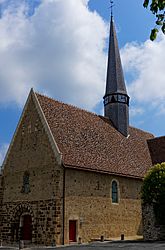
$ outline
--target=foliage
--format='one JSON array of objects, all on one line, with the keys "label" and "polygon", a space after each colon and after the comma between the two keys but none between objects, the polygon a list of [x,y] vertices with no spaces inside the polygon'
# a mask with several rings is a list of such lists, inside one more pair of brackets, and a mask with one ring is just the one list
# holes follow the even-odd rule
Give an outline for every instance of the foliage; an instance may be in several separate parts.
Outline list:
[{"label": "foliage", "polygon": [[143,8],[148,8],[146,7],[150,6],[150,10],[156,17],[156,23],[155,21],[156,25],[155,28],[154,27],[151,31],[150,37],[150,41],[151,39],[152,41],[156,39],[158,31],[159,31],[157,27],[160,27],[163,33],[165,34],[165,9],[164,11],[165,7],[165,0],[144,0],[143,6],[145,7]]},{"label": "foliage", "polygon": [[155,224],[160,225],[165,225],[165,215],[164,213],[165,209],[165,205],[164,201],[160,204],[153,204],[154,206],[153,205],[155,217],[156,221],[155,219]]},{"label": "foliage", "polygon": [[165,203],[165,161],[164,163],[158,164],[157,164],[150,169],[146,175],[144,179],[144,180],[141,191],[141,197],[144,203],[149,203],[149,204],[153,203],[160,204]]}]

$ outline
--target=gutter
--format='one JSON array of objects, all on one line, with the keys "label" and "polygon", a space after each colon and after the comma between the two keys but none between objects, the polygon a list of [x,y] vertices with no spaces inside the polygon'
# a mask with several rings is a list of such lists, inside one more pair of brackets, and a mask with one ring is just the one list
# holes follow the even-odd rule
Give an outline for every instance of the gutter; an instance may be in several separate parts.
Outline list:
[{"label": "gutter", "polygon": [[82,171],[94,172],[102,174],[106,174],[111,175],[123,177],[135,179],[143,180],[144,176],[138,176],[130,175],[119,173],[113,172],[102,170],[87,168],[88,167],[84,168],[81,167],[68,164],[63,167],[67,168],[74,169]]}]

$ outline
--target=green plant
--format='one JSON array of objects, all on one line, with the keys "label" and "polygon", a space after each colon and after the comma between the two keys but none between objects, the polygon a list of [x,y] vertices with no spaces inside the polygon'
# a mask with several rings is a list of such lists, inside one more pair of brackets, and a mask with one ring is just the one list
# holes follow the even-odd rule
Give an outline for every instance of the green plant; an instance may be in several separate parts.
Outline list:
[{"label": "green plant", "polygon": [[148,204],[155,203],[160,204],[165,203],[165,161],[164,163],[158,164],[157,164],[150,169],[144,178],[144,180],[141,191],[141,196],[143,203],[150,203]]},{"label": "green plant", "polygon": [[143,8],[148,8],[146,7],[150,6],[150,10],[156,17],[156,22],[155,20],[156,26],[156,27],[155,27],[151,30],[150,39],[151,41],[152,39],[152,41],[156,39],[158,31],[159,31],[157,27],[159,27],[160,27],[163,33],[165,34],[165,10],[164,12],[165,6],[165,0],[144,0],[143,6],[145,7]]}]

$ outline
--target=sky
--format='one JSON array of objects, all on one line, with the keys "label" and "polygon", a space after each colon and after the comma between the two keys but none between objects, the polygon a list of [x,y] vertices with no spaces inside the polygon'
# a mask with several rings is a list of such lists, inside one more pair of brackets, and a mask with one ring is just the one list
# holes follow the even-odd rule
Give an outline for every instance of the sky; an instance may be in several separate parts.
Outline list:
[{"label": "sky", "polygon": [[[103,114],[103,99],[105,88],[108,36],[109,36],[110,0],[0,0],[0,165],[2,164],[5,154],[15,130],[29,92],[32,87],[36,91],[44,94],[66,103],[72,104],[98,114]],[[130,125],[149,132],[157,136],[165,136],[165,76],[164,72],[165,52],[165,36],[160,32],[156,41],[152,42],[149,39],[150,30],[154,27],[154,16],[147,10],[142,7],[143,1],[135,0],[114,0],[113,14],[117,33],[125,79],[129,96],[131,97],[130,110]]]}]

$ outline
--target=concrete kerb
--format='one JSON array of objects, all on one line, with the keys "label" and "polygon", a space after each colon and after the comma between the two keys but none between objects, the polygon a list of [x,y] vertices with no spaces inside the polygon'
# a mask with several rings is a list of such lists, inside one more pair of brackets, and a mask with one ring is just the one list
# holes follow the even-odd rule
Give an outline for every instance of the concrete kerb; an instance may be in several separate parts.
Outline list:
[{"label": "concrete kerb", "polygon": [[[60,249],[67,248],[65,249],[69,248],[69,250],[72,246],[72,249],[79,247],[84,248],[89,247],[87,248],[91,247],[92,248],[103,245],[116,244],[116,245],[120,243],[121,244],[127,243],[127,244],[131,243],[130,244],[134,243],[138,244],[145,243],[155,243],[155,241],[151,242],[152,241],[135,241],[127,240],[125,241],[106,241],[102,242],[100,240],[100,242],[98,241],[86,244],[83,244],[79,245],[81,244],[67,245],[55,246],[53,247],[49,246],[45,247],[47,246],[36,247],[38,246],[34,247],[30,247],[21,249],[22,250],[47,250]],[[165,242],[158,242],[161,243],[165,243]],[[6,249],[8,249],[7,247]]]},{"label": "concrete kerb", "polygon": [[[141,245],[142,244],[154,243],[165,244],[165,241],[153,241],[135,240],[116,240],[106,241],[106,240],[103,242],[99,241],[95,241],[87,244],[72,244],[57,246],[35,246],[23,248],[21,250],[49,250],[57,249],[68,248],[72,247],[72,249],[79,247],[83,248],[90,247],[95,247],[100,245],[119,244],[126,244],[124,243],[130,244],[128,243],[133,244],[133,243]],[[18,247],[0,246],[0,250],[19,250],[19,248]]]}]

